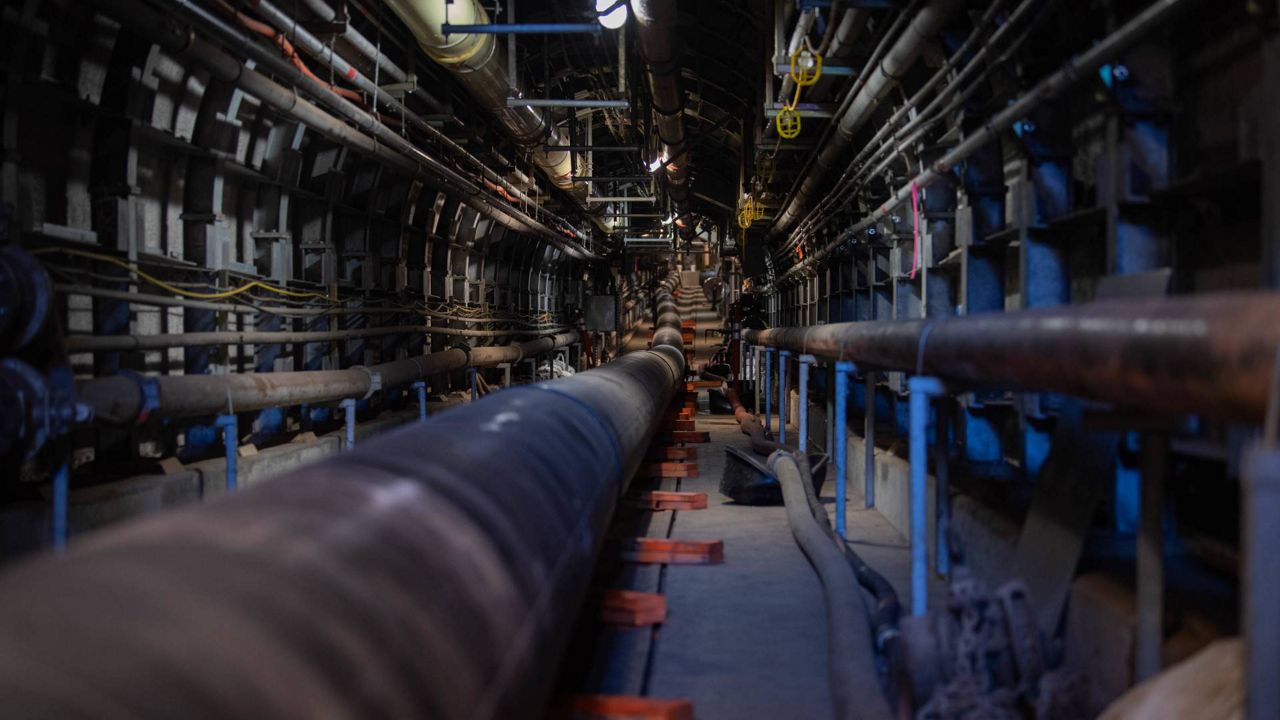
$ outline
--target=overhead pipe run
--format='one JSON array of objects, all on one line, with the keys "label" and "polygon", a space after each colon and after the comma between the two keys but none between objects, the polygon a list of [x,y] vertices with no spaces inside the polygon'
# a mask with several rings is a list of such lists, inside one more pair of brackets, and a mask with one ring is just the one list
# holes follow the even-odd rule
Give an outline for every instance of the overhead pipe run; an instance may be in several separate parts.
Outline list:
[{"label": "overhead pipe run", "polygon": [[275,110],[338,143],[385,162],[403,171],[457,192],[462,202],[506,227],[540,236],[575,259],[599,259],[596,255],[571,240],[577,236],[568,230],[554,230],[516,207],[495,203],[473,182],[377,121],[372,115],[331,91],[327,86],[308,77],[268,47],[263,47],[202,7],[185,0],[168,0],[169,4],[185,12],[195,23],[250,57],[259,66],[280,77],[286,78],[353,124],[344,122],[320,107],[300,97],[295,89],[284,87],[198,35],[191,28],[155,11],[138,0],[93,0],[118,20],[127,22],[131,31],[157,44],[164,52],[177,59],[188,59],[208,69],[214,78],[231,83]]},{"label": "overhead pipe run", "polygon": [[839,120],[829,142],[820,149],[810,170],[770,230],[768,239],[772,241],[789,230],[823,186],[823,181],[852,142],[856,133],[867,122],[882,100],[916,61],[936,35],[959,13],[964,3],[960,0],[930,0],[920,10],[854,96]]},{"label": "overhead pipe run", "polygon": [[116,376],[91,379],[77,384],[77,394],[81,402],[93,410],[96,421],[117,424],[130,424],[155,416],[176,418],[312,404],[334,403],[347,399],[365,399],[380,389],[399,388],[434,375],[470,367],[491,367],[506,363],[515,364],[524,359],[569,346],[579,340],[575,331],[531,341],[503,346],[472,348],[459,347],[371,366],[348,369],[216,375],[180,375],[143,378]]},{"label": "overhead pipe run", "polygon": [[[254,0],[254,9],[279,31],[286,34],[309,54],[326,63],[339,76],[345,78],[432,139],[466,160],[479,170],[485,180],[502,187],[503,193],[523,202],[535,205],[538,203],[417,114],[410,111],[396,97],[362,73],[286,11],[267,0]],[[403,83],[409,79],[406,73],[348,24],[341,35],[361,54],[378,66],[379,72],[386,72],[390,79]],[[333,21],[337,13],[323,0],[307,0],[308,7],[323,21]],[[414,83],[412,94],[425,102],[438,112],[444,111],[438,101]],[[568,227],[568,221],[548,213],[551,218]]]},{"label": "overhead pipe run", "polygon": [[1134,407],[1178,413],[1198,413],[1223,419],[1257,423],[1264,417],[1272,368],[1280,343],[1280,292],[1236,292],[1141,300],[1097,302],[1015,312],[920,320],[840,323],[818,326],[743,331],[746,342],[858,363],[865,367],[908,371],[969,384],[1057,392]]},{"label": "overhead pipe run", "polygon": [[518,80],[508,76],[506,50],[491,33],[468,32],[444,34],[443,27],[446,22],[452,25],[486,25],[490,23],[488,12],[475,0],[385,0],[387,5],[401,18],[417,40],[424,53],[455,76],[474,99],[502,125],[516,143],[532,153],[533,160],[556,186],[570,193],[586,209],[587,186],[574,182],[573,153],[553,148],[568,144],[567,138],[560,137],[554,126],[548,125],[542,113],[527,103],[508,104],[508,98],[522,98]]},{"label": "overhead pipe run", "polygon": [[684,127],[684,97],[680,79],[681,69],[676,41],[678,34],[676,27],[677,9],[675,0],[632,0],[631,5],[636,21],[636,29],[640,54],[644,61],[646,78],[656,115],[656,124],[662,147],[662,159],[671,197],[679,213],[686,210],[689,196],[688,181],[689,160]]},{"label": "overhead pipe run", "polygon": [[678,319],[663,311],[654,347],[569,378],[512,388],[370,440],[347,452],[198,507],[163,513],[88,536],[65,552],[9,568],[0,578],[0,680],[7,706],[33,717],[165,718],[185,717],[419,717],[491,720],[541,714],[548,700],[610,519],[686,373]]},{"label": "overhead pipe run", "polygon": [[908,201],[914,191],[925,188],[941,178],[950,176],[954,167],[984,147],[1047,100],[1054,98],[1083,78],[1089,77],[1104,64],[1133,46],[1154,29],[1189,9],[1197,0],[1157,0],[1112,33],[1079,54],[1069,59],[1061,69],[1047,76],[985,121],[979,130],[970,134],[910,181],[903,184],[873,212],[826,244],[789,268],[781,277],[785,278],[801,272],[890,214],[893,208]]}]

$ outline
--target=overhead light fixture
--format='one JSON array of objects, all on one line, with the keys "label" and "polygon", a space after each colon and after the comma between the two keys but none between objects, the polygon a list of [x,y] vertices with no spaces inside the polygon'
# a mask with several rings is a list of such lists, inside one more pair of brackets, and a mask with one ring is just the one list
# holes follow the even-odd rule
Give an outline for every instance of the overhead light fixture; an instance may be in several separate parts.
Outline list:
[{"label": "overhead light fixture", "polygon": [[627,0],[596,0],[595,5],[598,22],[606,29],[615,30],[620,28],[628,21],[629,13]]}]

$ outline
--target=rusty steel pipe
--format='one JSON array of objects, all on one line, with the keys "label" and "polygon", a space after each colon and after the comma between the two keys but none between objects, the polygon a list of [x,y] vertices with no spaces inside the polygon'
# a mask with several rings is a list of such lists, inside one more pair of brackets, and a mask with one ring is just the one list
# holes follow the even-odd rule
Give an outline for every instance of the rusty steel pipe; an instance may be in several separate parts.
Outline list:
[{"label": "rusty steel pipe", "polygon": [[0,693],[8,717],[188,718],[421,717],[478,720],[541,716],[587,588],[609,519],[686,373],[677,327],[673,345],[661,344],[569,378],[513,388],[370,440],[350,451],[199,507],[164,513],[86,537],[62,555],[45,555],[0,574]]},{"label": "rusty steel pipe", "polygon": [[1272,362],[1280,345],[1280,292],[1232,292],[1155,299],[1098,302],[1025,311],[909,321],[843,323],[811,327],[745,331],[744,338],[750,343],[856,362],[871,367],[919,372],[965,383],[1064,393],[1128,406],[1183,413],[1200,413],[1224,419],[1258,423],[1264,416]]},{"label": "rusty steel pipe", "polygon": [[[397,388],[433,375],[469,367],[491,367],[506,362],[517,362],[526,357],[577,343],[578,333],[571,331],[523,343],[470,349],[459,347],[371,366],[332,370],[200,375],[163,376],[154,378],[159,404],[147,414],[166,417],[188,417],[232,411],[239,412],[309,404],[333,403],[349,398],[364,399],[379,388]],[[136,422],[144,412],[146,400],[138,382],[122,375],[92,379],[77,384],[78,399],[93,409],[95,418],[106,423],[129,424]]]},{"label": "rusty steel pipe", "polygon": [[515,329],[493,330],[442,327],[427,325],[406,325],[324,331],[220,331],[142,335],[71,335],[66,338],[68,353],[97,352],[117,352],[166,349],[178,347],[218,346],[256,344],[284,344],[330,342],[405,334],[425,334],[452,337],[498,337],[552,335],[563,332],[568,328],[561,326],[538,329]]}]

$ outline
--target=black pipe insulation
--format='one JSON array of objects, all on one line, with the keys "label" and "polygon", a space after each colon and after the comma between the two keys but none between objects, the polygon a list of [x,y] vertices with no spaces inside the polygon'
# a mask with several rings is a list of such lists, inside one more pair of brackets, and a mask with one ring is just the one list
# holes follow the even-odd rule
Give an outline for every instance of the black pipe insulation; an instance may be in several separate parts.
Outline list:
[{"label": "black pipe insulation", "polygon": [[371,440],[353,450],[199,507],[164,513],[87,537],[63,555],[45,555],[0,574],[0,698],[8,717],[191,718],[412,717],[484,719],[541,716],[612,513],[686,373],[678,325],[661,327],[654,347],[566,379],[513,388]]}]

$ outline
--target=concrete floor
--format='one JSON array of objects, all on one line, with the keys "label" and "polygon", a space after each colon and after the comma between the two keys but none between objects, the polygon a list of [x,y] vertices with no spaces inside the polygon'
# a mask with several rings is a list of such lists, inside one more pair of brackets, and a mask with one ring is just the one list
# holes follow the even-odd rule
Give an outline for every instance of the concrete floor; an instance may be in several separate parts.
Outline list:
[{"label": "concrete floor", "polygon": [[[691,699],[698,720],[774,718],[822,718],[831,716],[826,634],[826,613],[820,581],[793,539],[782,507],[740,506],[718,492],[727,445],[746,449],[748,444],[731,417],[707,415],[704,392],[696,430],[709,432],[710,443],[697,445],[699,477],[662,481],[661,488],[707,493],[709,508],[693,511],[621,514],[614,532],[619,535],[723,540],[725,560],[722,565],[614,566],[601,569],[598,585],[664,593],[668,604],[667,622],[658,628],[634,629],[604,628],[584,620],[572,653],[578,660],[566,670],[565,691]],[[877,511],[864,509],[859,483],[851,483],[848,505],[849,537],[856,539],[856,550],[895,585],[904,603],[910,595],[909,543]],[[716,336],[704,341],[704,330],[721,326],[697,290],[686,290],[681,303],[684,316],[697,319],[694,368],[709,362]],[[631,350],[646,348],[651,333],[646,327],[632,337]],[[834,485],[826,483],[823,500],[834,510]],[[942,598],[941,583],[931,589],[932,598]]]}]

